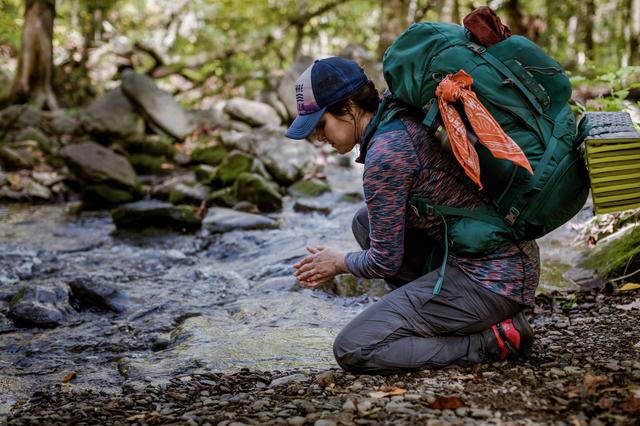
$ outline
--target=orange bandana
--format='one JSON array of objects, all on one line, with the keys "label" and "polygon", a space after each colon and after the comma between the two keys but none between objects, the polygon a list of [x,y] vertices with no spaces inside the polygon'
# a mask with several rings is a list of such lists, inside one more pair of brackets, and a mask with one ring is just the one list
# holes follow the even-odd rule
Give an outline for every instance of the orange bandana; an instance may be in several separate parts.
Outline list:
[{"label": "orange bandana", "polygon": [[473,129],[479,140],[496,158],[507,159],[533,173],[530,163],[521,149],[503,130],[495,119],[480,102],[474,92],[470,89],[473,82],[472,77],[462,70],[454,74],[449,74],[440,82],[436,90],[440,112],[448,135],[455,158],[462,166],[466,174],[482,189],[479,161],[477,153],[467,136],[465,125],[452,103],[460,100],[463,104],[465,113]]}]

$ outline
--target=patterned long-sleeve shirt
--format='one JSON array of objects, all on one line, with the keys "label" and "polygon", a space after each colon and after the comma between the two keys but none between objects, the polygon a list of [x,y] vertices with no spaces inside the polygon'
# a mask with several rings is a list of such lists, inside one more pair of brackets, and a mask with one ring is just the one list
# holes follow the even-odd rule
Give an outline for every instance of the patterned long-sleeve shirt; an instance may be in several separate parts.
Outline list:
[{"label": "patterned long-sleeve shirt", "polygon": [[[436,216],[416,215],[408,205],[408,198],[413,195],[428,198],[433,204],[472,209],[483,206],[486,202],[482,194],[474,189],[472,183],[451,154],[443,149],[429,134],[426,128],[416,119],[407,114],[398,114],[389,125],[378,128],[369,142],[366,152],[363,182],[365,198],[370,220],[370,249],[347,254],[346,261],[347,269],[354,275],[369,278],[384,278],[393,276],[399,270],[403,257],[405,231],[420,228],[437,241],[442,241],[442,220]],[[510,243],[486,256],[469,258],[449,253],[447,264],[459,269],[474,282],[521,304],[532,306],[534,302],[534,295],[539,279],[539,250],[535,241],[523,241],[516,243]]]}]

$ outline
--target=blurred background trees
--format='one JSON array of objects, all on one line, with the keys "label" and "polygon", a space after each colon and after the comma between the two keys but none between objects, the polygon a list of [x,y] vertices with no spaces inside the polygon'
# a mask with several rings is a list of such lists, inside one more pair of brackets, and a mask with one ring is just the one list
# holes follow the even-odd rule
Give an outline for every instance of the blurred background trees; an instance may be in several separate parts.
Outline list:
[{"label": "blurred background trees", "polygon": [[[11,102],[28,100],[47,109],[84,105],[97,94],[117,85],[119,70],[130,67],[154,77],[162,87],[172,92],[185,104],[206,103],[218,97],[238,94],[251,97],[266,89],[271,89],[300,54],[315,57],[339,54],[347,47],[356,45],[377,61],[397,35],[413,22],[434,20],[457,23],[474,8],[483,4],[465,0],[261,0],[241,2],[229,0],[57,0],[0,0],[0,96]],[[640,51],[640,0],[591,0],[556,2],[549,0],[505,0],[488,2],[515,33],[525,35],[538,43],[565,66],[576,82],[588,90],[602,91],[621,99],[634,97],[640,89]]]}]

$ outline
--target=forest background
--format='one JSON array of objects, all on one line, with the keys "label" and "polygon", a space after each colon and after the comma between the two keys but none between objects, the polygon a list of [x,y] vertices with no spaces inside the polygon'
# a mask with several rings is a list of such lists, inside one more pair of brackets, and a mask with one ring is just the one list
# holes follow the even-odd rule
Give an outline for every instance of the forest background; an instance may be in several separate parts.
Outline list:
[{"label": "forest background", "polygon": [[[0,0],[0,96],[6,104],[30,100],[45,108],[76,107],[88,104],[93,98],[119,84],[119,70],[127,66],[153,77],[162,88],[172,93],[185,106],[209,107],[217,100],[237,95],[253,98],[276,87],[280,78],[301,54],[317,57],[339,54],[357,45],[361,55],[372,61],[380,60],[385,49],[411,22],[428,21],[461,22],[462,17],[481,4],[463,0],[260,0],[242,2],[220,0]],[[583,1],[510,0],[488,2],[514,33],[526,35],[539,44],[565,67],[580,95],[575,97],[577,109],[614,110],[623,109],[622,103],[640,99],[640,0],[589,0]],[[22,55],[23,63],[40,68],[20,81],[19,59]],[[52,48],[50,70],[45,48],[47,30]],[[28,29],[40,22],[40,33]],[[24,80],[32,79],[30,87],[25,89]]]}]

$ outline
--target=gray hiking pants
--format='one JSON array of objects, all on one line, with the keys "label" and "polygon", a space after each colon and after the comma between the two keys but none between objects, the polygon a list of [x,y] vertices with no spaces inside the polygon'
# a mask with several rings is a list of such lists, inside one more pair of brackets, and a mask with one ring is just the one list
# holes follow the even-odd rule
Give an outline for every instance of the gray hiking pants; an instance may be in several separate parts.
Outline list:
[{"label": "gray hiking pants", "polygon": [[[512,317],[524,307],[473,282],[453,266],[447,265],[442,290],[437,296],[433,296],[433,288],[438,276],[437,270],[422,276],[422,269],[429,254],[428,237],[414,233],[406,232],[403,263],[397,275],[388,281],[392,285],[405,284],[386,295],[354,318],[338,335],[333,346],[335,358],[343,369],[358,373],[390,373],[458,365],[467,365],[484,361],[497,352],[497,346],[491,325]],[[369,226],[367,208],[363,207],[355,214],[353,222],[353,233],[363,249],[369,248]]]}]

